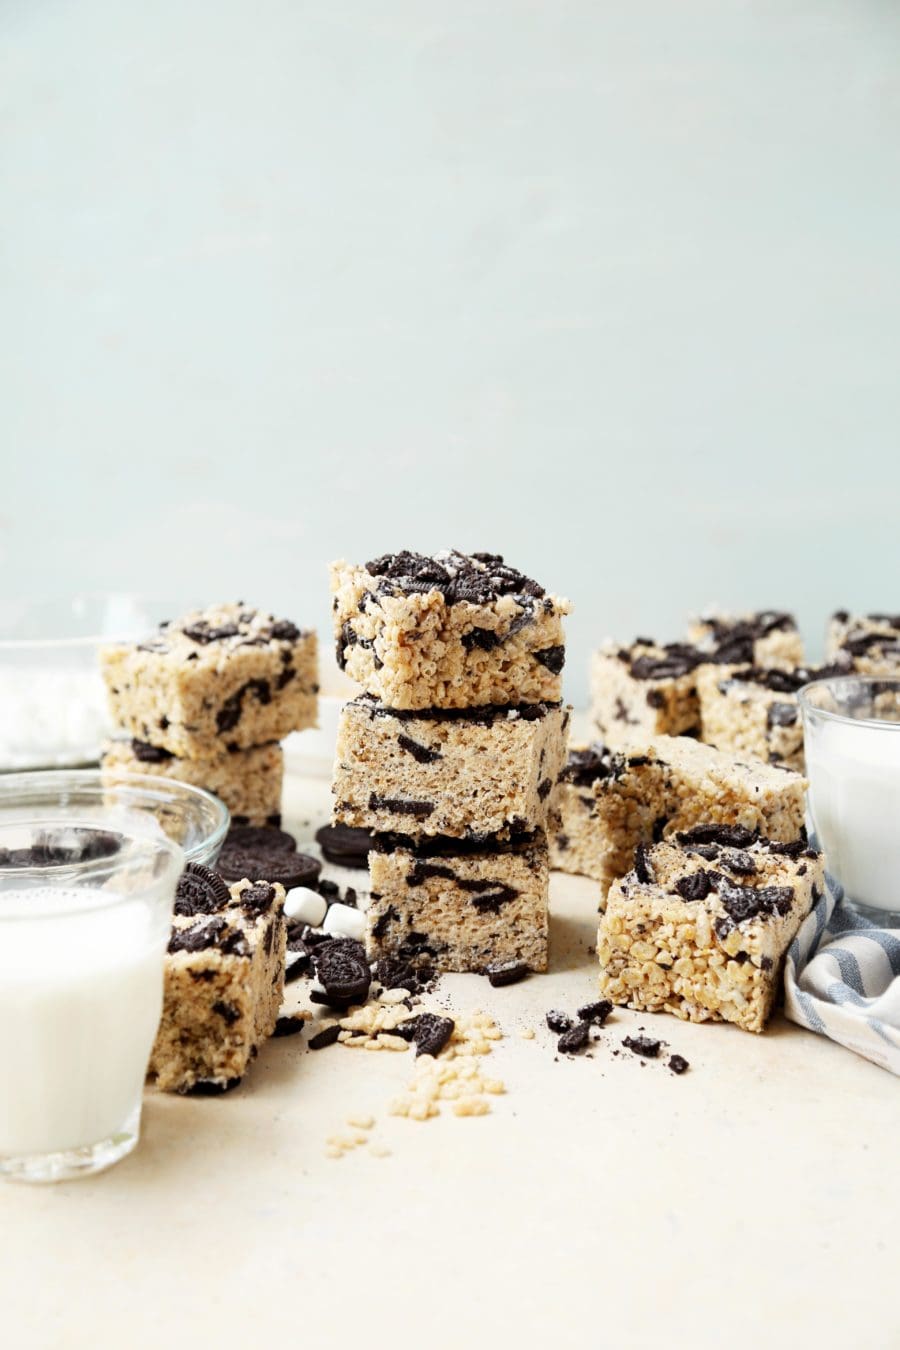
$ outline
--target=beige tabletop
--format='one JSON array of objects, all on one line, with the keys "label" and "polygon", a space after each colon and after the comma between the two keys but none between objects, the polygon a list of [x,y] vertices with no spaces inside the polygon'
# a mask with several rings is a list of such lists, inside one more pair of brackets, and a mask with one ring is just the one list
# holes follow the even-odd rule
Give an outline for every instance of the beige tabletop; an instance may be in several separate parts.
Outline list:
[{"label": "beige tabletop", "polygon": [[[897,1302],[900,1104],[897,1079],[848,1052],[777,1017],[765,1035],[617,1011],[589,1056],[558,1060],[543,1014],[555,1006],[571,1011],[594,994],[595,886],[584,880],[553,875],[552,973],[498,991],[476,976],[444,977],[429,1003],[460,1011],[489,1010],[505,1032],[486,1064],[508,1087],[485,1118],[458,1118],[445,1104],[440,1117],[421,1123],[387,1114],[388,1103],[412,1076],[409,1054],[365,1053],[340,1046],[310,1054],[303,1036],[268,1044],[241,1087],[222,1098],[184,1099],[147,1092],[142,1143],[131,1157],[101,1177],[49,1188],[0,1187],[0,1287],[4,1346],[22,1348],[294,1345],[344,1350],[505,1345],[572,1347],[850,1347],[854,1350],[900,1347],[900,1306]],[[326,780],[288,781],[286,821],[305,839],[330,809]],[[621,1050],[621,1038],[640,1025],[663,1038],[692,1065],[682,1077]],[[336,1160],[326,1156],[325,1140],[357,1112],[376,1117],[372,1138],[391,1152],[378,1158],[363,1147]]]}]

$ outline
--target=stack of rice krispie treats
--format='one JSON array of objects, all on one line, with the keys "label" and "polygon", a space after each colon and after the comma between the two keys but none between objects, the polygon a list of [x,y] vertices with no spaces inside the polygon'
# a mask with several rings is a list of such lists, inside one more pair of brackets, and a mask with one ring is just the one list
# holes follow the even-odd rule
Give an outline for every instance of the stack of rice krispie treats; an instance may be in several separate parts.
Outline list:
[{"label": "stack of rice krispie treats", "polygon": [[446,971],[487,971],[513,962],[541,972],[548,962],[548,849],[545,829],[550,794],[564,763],[569,711],[561,703],[561,673],[565,656],[562,621],[570,606],[492,554],[448,551],[432,557],[408,552],[385,555],[361,566],[340,562],[331,567],[337,664],[364,687],[360,696],[346,705],[340,721],[333,785],[335,823],[370,830],[374,839],[369,859],[371,899],[366,915],[366,947],[371,960],[396,957]]},{"label": "stack of rice krispie treats", "polygon": [[104,777],[111,782],[123,772],[170,777],[202,787],[222,798],[236,824],[277,825],[280,821],[283,768],[281,740],[291,732],[317,725],[317,645],[315,632],[299,630],[293,623],[239,603],[213,606],[161,625],[155,635],[143,642],[108,646],[100,656],[111,712],[120,737],[105,745],[102,762]]},{"label": "stack of rice krispie treats", "polygon": [[733,617],[710,613],[692,622],[683,640],[665,645],[643,637],[626,647],[609,643],[593,657],[592,719],[600,740],[572,748],[551,802],[549,830],[552,866],[597,878],[602,892],[598,945],[603,996],[641,1011],[667,1011],[691,1020],[728,1020],[750,1031],[761,1031],[776,998],[784,952],[823,887],[822,859],[806,841],[802,730],[796,693],[806,682],[847,667],[807,668],[794,617],[778,610]]}]

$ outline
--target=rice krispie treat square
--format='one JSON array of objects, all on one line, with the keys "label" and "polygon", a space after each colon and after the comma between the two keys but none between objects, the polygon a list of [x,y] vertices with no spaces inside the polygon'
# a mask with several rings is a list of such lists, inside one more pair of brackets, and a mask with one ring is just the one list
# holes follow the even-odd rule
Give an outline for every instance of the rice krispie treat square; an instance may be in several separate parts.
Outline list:
[{"label": "rice krispie treat square", "polygon": [[884,614],[852,615],[847,611],[838,611],[831,616],[827,632],[827,656],[830,661],[848,661],[856,673],[869,676],[900,677],[900,614]]},{"label": "rice krispie treat square", "polygon": [[787,844],[766,839],[740,828],[705,823],[649,848],[639,847],[633,870],[613,884],[599,928],[600,991],[614,1003],[643,1011],[670,1012],[686,1021],[729,1021],[748,1031],[762,1031],[780,987],[784,954],[798,929],[825,885],[822,857],[802,839]]},{"label": "rice krispie treat square", "polygon": [[565,657],[562,617],[569,612],[569,602],[547,594],[542,586],[506,564],[500,556],[486,553],[465,554],[452,550],[431,557],[406,551],[377,558],[361,566],[340,561],[332,565],[333,616],[338,665],[385,706],[398,709],[454,708],[543,702],[558,703],[561,698],[561,673]]},{"label": "rice krispie treat square", "polygon": [[706,658],[695,647],[682,643],[661,645],[648,638],[639,638],[627,648],[609,644],[593,654],[591,674],[591,714],[594,727],[606,744],[615,745],[638,736],[672,735],[700,735],[700,714],[696,688],[696,669]]},{"label": "rice krispie treat square", "polygon": [[548,963],[549,931],[548,895],[549,875],[546,839],[540,831],[530,838],[508,841],[491,840],[470,844],[454,839],[411,840],[383,837],[369,858],[371,901],[366,913],[366,949],[371,960],[397,956],[407,962],[426,961],[439,971],[479,972],[503,962],[523,962],[533,971],[545,971]]},{"label": "rice krispie treat square", "polygon": [[144,643],[111,645],[101,650],[101,668],[107,689],[111,714],[118,727],[130,736],[185,758],[200,758],[277,741],[291,732],[316,725],[318,688],[316,634],[242,604],[226,604],[199,611],[160,626],[156,635]]},{"label": "rice krispie treat square", "polygon": [[767,610],[735,616],[709,610],[690,623],[687,640],[709,654],[714,654],[716,662],[772,668],[790,669],[803,663],[804,658],[803,643],[793,615],[785,611]]},{"label": "rice krispie treat square", "polygon": [[238,1083],[261,1044],[273,1033],[283,997],[286,937],[283,909],[285,893],[282,886],[244,881],[230,887],[209,869],[189,864],[177,888],[172,933],[165,962],[163,1012],[148,1071],[162,1091],[224,1090]]},{"label": "rice krispie treat square", "polygon": [[280,821],[284,758],[280,744],[272,744],[185,759],[174,755],[170,751],[134,739],[107,741],[103,748],[101,759],[102,781],[112,784],[123,774],[139,774],[173,779],[203,788],[219,797],[229,809],[233,824],[278,825]]},{"label": "rice krispie treat square", "polygon": [[803,772],[804,764],[802,719],[797,694],[804,685],[814,680],[849,673],[849,666],[834,665],[817,669],[802,667],[790,670],[705,666],[696,673],[704,741],[732,754],[755,758]]},{"label": "rice krispie treat square", "polygon": [[559,783],[552,796],[548,829],[553,868],[585,875],[600,881],[602,899],[613,880],[630,870],[637,845],[647,845],[704,821],[755,830],[777,840],[792,841],[800,835],[804,824],[806,779],[796,774],[755,761],[748,763],[690,738],[659,737],[630,742],[614,751],[600,744],[572,748]]},{"label": "rice krispie treat square", "polygon": [[564,761],[570,709],[543,703],[480,709],[391,710],[365,694],[345,705],[340,717],[333,783],[335,823],[378,831],[465,837],[531,832],[545,824],[548,800]]}]

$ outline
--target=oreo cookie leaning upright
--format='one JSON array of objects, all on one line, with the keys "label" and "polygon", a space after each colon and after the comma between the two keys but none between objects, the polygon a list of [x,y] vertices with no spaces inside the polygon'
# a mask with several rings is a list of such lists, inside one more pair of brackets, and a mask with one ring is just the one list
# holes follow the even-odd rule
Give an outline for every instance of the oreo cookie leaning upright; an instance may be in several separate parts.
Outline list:
[{"label": "oreo cookie leaning upright", "polygon": [[369,830],[338,824],[322,826],[316,833],[315,838],[321,849],[324,858],[334,865],[352,868],[365,869],[368,864],[368,854],[372,846],[372,834]]}]

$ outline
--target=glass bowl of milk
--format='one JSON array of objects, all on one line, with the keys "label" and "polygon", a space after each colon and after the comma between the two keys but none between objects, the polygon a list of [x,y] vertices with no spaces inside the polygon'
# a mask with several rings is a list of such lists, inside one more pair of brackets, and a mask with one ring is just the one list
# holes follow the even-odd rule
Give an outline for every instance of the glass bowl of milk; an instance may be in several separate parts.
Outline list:
[{"label": "glass bowl of milk", "polygon": [[114,817],[106,823],[83,817],[77,808],[57,807],[27,814],[0,809],[0,1177],[41,1182],[67,1180],[100,1171],[129,1154],[138,1142],[144,1080],[162,1009],[164,955],[170,931],[174,889],[184,861],[183,849],[160,830],[128,833]]},{"label": "glass bowl of milk", "polygon": [[103,828],[113,825],[124,833],[170,838],[182,848],[186,862],[214,864],[230,824],[230,812],[219,798],[204,789],[160,776],[122,773],[107,781],[99,770],[75,769],[0,774],[0,818],[20,817],[26,819],[60,809]]},{"label": "glass bowl of milk", "polygon": [[810,811],[828,869],[845,890],[845,902],[882,926],[900,927],[900,680],[844,676],[812,682],[800,691]]}]

